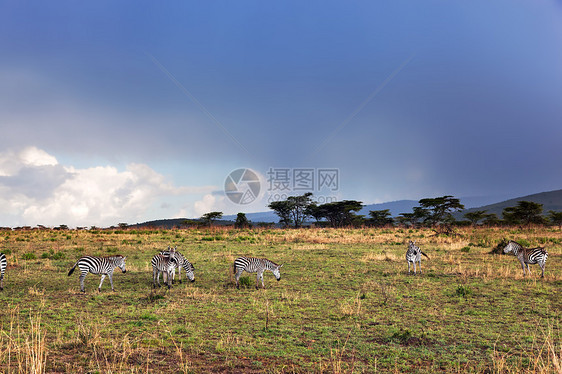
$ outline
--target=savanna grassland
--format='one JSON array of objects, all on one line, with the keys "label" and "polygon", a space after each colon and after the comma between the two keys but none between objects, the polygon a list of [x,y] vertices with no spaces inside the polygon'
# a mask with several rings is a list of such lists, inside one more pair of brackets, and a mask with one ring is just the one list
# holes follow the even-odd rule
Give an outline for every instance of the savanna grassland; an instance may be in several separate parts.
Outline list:
[{"label": "savanna grassland", "polygon": [[[362,373],[389,372],[562,373],[562,233],[558,229],[542,228],[518,229],[460,228],[456,237],[433,236],[431,229],[303,229],[299,230],[218,228],[177,230],[0,231],[0,252],[7,253],[8,267],[0,297],[0,373],[188,373],[211,372],[244,373]],[[196,267],[196,282],[152,290],[150,257],[170,245],[175,245]],[[99,275],[86,276],[86,294],[79,293],[78,271],[68,278],[67,272],[82,254],[106,256],[117,254],[127,255],[127,272],[114,271],[115,292],[111,291],[108,278],[98,294]],[[238,255],[265,257],[284,264],[280,283],[268,271],[264,274],[266,289],[255,290],[255,275],[244,278],[241,290],[235,290],[231,264]],[[544,245],[549,253],[544,280],[537,265],[531,265],[532,275],[524,278],[518,261],[514,256],[488,254],[503,238],[518,240],[529,246]],[[408,239],[416,240],[430,259],[422,258],[422,275],[408,275],[404,256]]]}]

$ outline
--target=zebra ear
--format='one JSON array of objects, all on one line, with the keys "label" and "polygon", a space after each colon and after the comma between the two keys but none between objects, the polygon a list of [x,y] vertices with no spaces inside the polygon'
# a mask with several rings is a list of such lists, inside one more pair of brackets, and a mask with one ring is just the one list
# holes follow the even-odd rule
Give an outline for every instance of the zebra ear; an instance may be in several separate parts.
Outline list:
[{"label": "zebra ear", "polygon": [[278,268],[280,268],[285,264],[280,264],[282,265],[278,266]]},{"label": "zebra ear", "polygon": [[125,257],[127,256],[123,257],[123,260],[126,260],[127,257]]}]

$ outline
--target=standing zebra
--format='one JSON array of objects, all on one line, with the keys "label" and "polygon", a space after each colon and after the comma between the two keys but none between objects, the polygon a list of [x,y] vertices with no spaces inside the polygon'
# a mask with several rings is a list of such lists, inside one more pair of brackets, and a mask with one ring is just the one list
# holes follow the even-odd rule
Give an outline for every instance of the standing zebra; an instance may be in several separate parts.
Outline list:
[{"label": "standing zebra", "polygon": [[3,290],[3,281],[5,272],[7,265],[7,261],[5,255],[2,253],[0,253],[0,291]]},{"label": "standing zebra", "polygon": [[69,271],[68,276],[72,275],[77,265],[80,269],[81,273],[79,278],[81,291],[85,293],[84,280],[88,272],[95,274],[101,274],[101,281],[97,291],[101,292],[101,287],[106,276],[108,276],[110,281],[112,291],[115,291],[113,286],[112,277],[114,269],[119,266],[123,273],[126,273],[125,264],[126,257],[119,255],[114,256],[106,257],[101,257],[85,256],[79,259]]},{"label": "standing zebra", "polygon": [[[194,273],[194,266],[184,257],[185,256],[178,251],[176,246],[175,248],[167,247],[169,248],[165,251],[160,252],[161,255],[168,256],[173,256],[175,259],[177,264],[179,279],[179,283],[182,283],[181,278],[181,268],[183,267],[186,273],[186,275],[191,282],[195,282]],[[172,273],[172,283],[175,278],[175,267]]]},{"label": "standing zebra", "polygon": [[259,286],[259,281],[261,278],[262,287],[265,288],[263,277],[263,273],[266,269],[272,272],[278,281],[279,281],[281,277],[280,272],[280,268],[284,265],[278,265],[271,261],[267,259],[263,258],[243,257],[238,257],[234,262],[233,267],[235,275],[236,282],[236,286],[239,290],[239,279],[242,273],[245,271],[249,273],[257,273],[256,286],[257,290]]},{"label": "standing zebra", "polygon": [[158,254],[152,258],[151,262],[153,269],[153,287],[156,288],[157,283],[159,288],[161,285],[159,281],[160,273],[164,273],[163,278],[165,277],[164,282],[170,290],[172,281],[172,273],[177,266],[177,262],[174,256],[166,256]]},{"label": "standing zebra", "polygon": [[416,274],[416,261],[417,263],[418,261],[420,273],[421,271],[421,256],[422,254],[429,259],[429,257],[424,253],[423,253],[419,247],[415,245],[415,241],[409,241],[408,250],[407,248],[406,254],[406,258],[408,265],[408,274],[410,274],[410,263],[413,263],[414,270],[414,274]]},{"label": "standing zebra", "polygon": [[542,270],[541,278],[544,278],[544,274],[545,266],[548,255],[547,251],[543,247],[529,248],[525,248],[520,244],[514,241],[510,240],[502,252],[507,253],[511,252],[518,258],[521,263],[522,268],[525,276],[525,264],[530,276],[531,274],[529,264],[539,264]]}]

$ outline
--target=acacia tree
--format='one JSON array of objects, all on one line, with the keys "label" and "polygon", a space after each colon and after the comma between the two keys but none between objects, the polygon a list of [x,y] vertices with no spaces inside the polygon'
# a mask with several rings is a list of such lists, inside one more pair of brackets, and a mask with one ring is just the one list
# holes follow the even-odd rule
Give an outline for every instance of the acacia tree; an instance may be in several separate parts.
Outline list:
[{"label": "acacia tree", "polygon": [[287,227],[293,224],[295,228],[303,227],[302,225],[310,215],[310,207],[312,204],[312,193],[308,192],[300,196],[289,196],[286,200],[276,201],[269,204],[268,207],[273,210],[280,218],[280,223]]},{"label": "acacia tree", "polygon": [[399,222],[400,222],[407,226],[409,225],[412,226],[416,226],[428,216],[428,211],[425,209],[421,207],[414,207],[413,209],[413,213],[401,213],[398,218]]},{"label": "acacia tree", "polygon": [[464,217],[469,220],[472,224],[474,226],[478,225],[478,221],[485,219],[487,215],[486,212],[488,211],[484,210],[477,210],[479,211],[469,212],[464,214]]},{"label": "acacia tree", "polygon": [[557,225],[558,225],[560,231],[561,228],[562,230],[562,212],[558,212],[551,210],[549,212],[549,220],[552,224]]},{"label": "acacia tree", "polygon": [[332,227],[340,227],[353,225],[354,221],[359,217],[354,213],[361,210],[363,206],[362,202],[353,200],[343,200],[345,201],[327,203],[320,206],[319,208],[321,208],[323,213],[323,217],[327,219]]},{"label": "acacia tree", "polygon": [[301,227],[304,222],[310,217],[307,209],[312,203],[312,192],[308,192],[303,195],[299,196],[290,196],[286,199],[291,203],[291,215],[295,228]]},{"label": "acacia tree", "polygon": [[518,224],[528,226],[533,223],[539,224],[543,224],[545,221],[542,215],[543,205],[538,203],[527,201],[518,201],[517,206],[513,207],[509,207],[504,209],[502,214],[505,221],[510,224]]},{"label": "acacia tree", "polygon": [[371,216],[369,222],[375,226],[380,227],[387,225],[393,224],[394,220],[391,216],[390,210],[388,209],[384,209],[386,210],[381,210],[369,211],[369,215]]},{"label": "acacia tree", "polygon": [[420,199],[419,203],[422,208],[426,210],[427,215],[424,221],[431,226],[449,224],[454,221],[452,214],[452,212],[459,211],[464,209],[464,205],[460,203],[460,200],[449,195],[440,197]]},{"label": "acacia tree", "polygon": [[250,227],[250,223],[245,214],[241,212],[237,214],[237,216],[234,225],[237,228],[245,228]]},{"label": "acacia tree", "polygon": [[495,226],[500,224],[501,222],[500,220],[495,213],[489,213],[491,214],[486,214],[482,222],[482,224],[490,226]]},{"label": "acacia tree", "polygon": [[222,212],[218,212],[217,211],[213,212],[205,213],[201,218],[202,221],[205,222],[206,225],[211,226],[212,226],[213,222],[214,221],[219,219],[222,218],[223,214]]}]

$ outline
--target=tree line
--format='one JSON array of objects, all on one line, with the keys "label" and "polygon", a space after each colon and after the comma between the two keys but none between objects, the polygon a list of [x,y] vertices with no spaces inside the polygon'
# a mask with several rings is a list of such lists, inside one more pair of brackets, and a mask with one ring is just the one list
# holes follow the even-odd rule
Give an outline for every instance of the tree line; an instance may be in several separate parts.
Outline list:
[{"label": "tree line", "polygon": [[[460,199],[447,195],[439,197],[419,199],[417,206],[407,213],[400,213],[397,217],[393,217],[389,209],[381,210],[371,210],[367,216],[358,213],[365,207],[361,201],[353,200],[346,200],[321,204],[317,204],[313,199],[313,194],[309,192],[302,195],[288,197],[284,200],[271,202],[268,206],[279,218],[279,224],[285,227],[299,228],[313,224],[322,227],[357,227],[366,226],[379,227],[399,225],[409,227],[432,227],[439,233],[449,233],[452,227],[459,226],[511,226],[515,225],[528,226],[532,224],[541,225],[555,225],[562,229],[562,212],[550,211],[544,216],[542,204],[528,201],[519,201],[516,206],[504,208],[501,219],[495,213],[489,213],[485,210],[479,210],[465,213],[460,220],[455,217],[454,213],[464,210],[464,205],[460,203]],[[205,214],[197,221],[185,222],[205,226],[212,226],[215,221],[222,218],[223,212],[210,212]],[[244,213],[238,213],[234,226],[238,228],[245,228],[253,226]]]},{"label": "tree line", "polygon": [[299,196],[291,196],[284,200],[272,202],[268,205],[280,218],[279,222],[282,226],[299,228],[314,218],[316,225],[333,227],[356,226],[373,226],[378,227],[399,225],[415,227],[438,227],[443,228],[455,226],[478,225],[496,226],[501,225],[516,225],[527,226],[533,224],[545,225],[549,224],[556,225],[562,228],[562,212],[549,211],[547,215],[543,215],[543,204],[527,201],[519,201],[516,206],[505,208],[502,213],[502,220],[496,214],[481,210],[465,213],[462,220],[455,219],[454,213],[464,210],[464,205],[460,203],[460,199],[448,195],[432,198],[425,198],[418,201],[419,206],[414,207],[412,212],[400,214],[396,217],[392,217],[389,209],[381,210],[371,210],[368,217],[357,213],[364,207],[362,201],[346,200],[318,205],[312,199],[312,192]]}]

